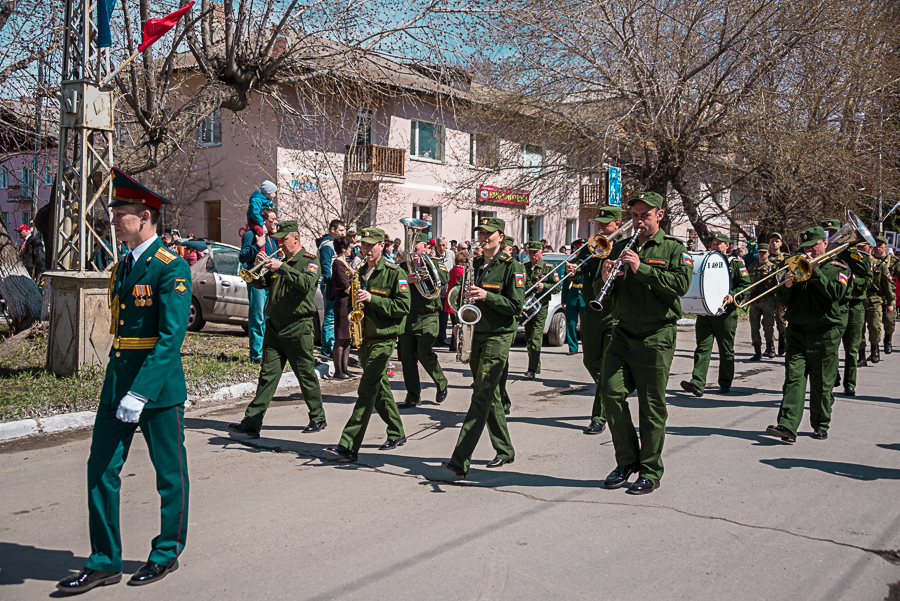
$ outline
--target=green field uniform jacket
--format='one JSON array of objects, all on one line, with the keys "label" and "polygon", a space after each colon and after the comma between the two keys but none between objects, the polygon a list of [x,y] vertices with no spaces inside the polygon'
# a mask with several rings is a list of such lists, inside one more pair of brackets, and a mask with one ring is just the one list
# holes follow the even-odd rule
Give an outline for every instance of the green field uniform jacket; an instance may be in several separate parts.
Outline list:
[{"label": "green field uniform jacket", "polygon": [[791,326],[806,331],[813,331],[832,327],[842,324],[840,306],[849,293],[849,269],[846,264],[837,261],[833,261],[814,269],[809,280],[802,282],[795,282],[791,288],[782,285],[775,293],[778,303],[787,308],[785,317]]},{"label": "green field uniform jacket", "polygon": [[[543,258],[534,266],[530,261],[524,264],[525,274],[525,289],[528,290],[546,275],[553,272],[553,276],[546,278],[543,282],[544,286],[543,290],[535,290],[532,294],[539,296],[543,295],[549,288],[559,282],[559,275],[553,266],[543,261]],[[540,301],[542,306],[548,306],[550,302],[552,295],[548,295]]]},{"label": "green field uniform jacket", "polygon": [[738,302],[757,296],[773,288],[777,285],[777,276],[773,277],[758,285],[756,284],[778,269],[777,263],[769,259],[765,263],[761,263],[757,260],[747,268],[751,282],[754,286],[744,295],[739,298]]},{"label": "green field uniform jacket", "polygon": [[394,338],[404,331],[406,317],[410,311],[411,301],[409,286],[405,273],[397,264],[388,262],[383,255],[367,279],[370,269],[368,262],[363,262],[358,270],[361,285],[363,290],[370,292],[372,297],[370,301],[364,304],[363,336],[366,342],[382,339]]},{"label": "green field uniform jacket", "polygon": [[[871,258],[869,254],[853,248],[846,256],[848,265],[850,268],[850,282],[847,298],[852,301],[864,301],[869,288],[872,284],[874,278],[872,268]],[[840,256],[845,256],[842,252]]]},{"label": "green field uniform jacket", "polygon": [[[732,295],[747,288],[751,283],[751,278],[748,270],[741,259],[732,256],[729,260],[729,266],[731,289]],[[727,316],[733,313],[736,309],[736,303],[729,303],[722,315]]]},{"label": "green field uniform jacket", "polygon": [[890,273],[890,267],[887,261],[881,262],[875,258],[871,262],[872,281],[866,293],[867,301],[871,304],[893,304],[896,299],[895,293],[896,293],[895,283]]},{"label": "green field uniform jacket", "polygon": [[[680,297],[686,294],[690,288],[693,272],[693,263],[684,246],[677,238],[666,236],[661,229],[639,248],[633,247],[642,261],[636,273],[629,266],[623,265],[624,275],[617,277],[609,293],[612,306],[612,314],[618,323],[617,327],[633,335],[654,332],[667,325],[674,325],[682,315]],[[606,261],[616,261],[630,238],[617,241]]]},{"label": "green field uniform jacket", "polygon": [[616,322],[612,313],[612,303],[605,302],[601,311],[596,311],[590,307],[589,303],[597,297],[604,284],[601,271],[603,260],[591,255],[591,251],[586,244],[580,251],[575,261],[579,266],[574,275],[584,280],[581,292],[585,308],[582,319],[596,324],[600,331],[605,331],[615,326]]},{"label": "green field uniform jacket", "polygon": [[501,252],[486,266],[484,255],[474,258],[474,281],[476,286],[485,290],[487,294],[485,299],[474,303],[482,312],[482,318],[474,325],[474,331],[479,333],[494,334],[515,332],[519,326],[517,316],[521,314],[524,299],[525,277],[521,264],[505,253]]},{"label": "green field uniform jacket", "polygon": [[[416,284],[409,284],[410,292],[410,309],[406,319],[405,332],[409,334],[417,334],[423,331],[424,321],[436,317],[443,307],[443,298],[439,295],[433,299],[429,300],[422,296]],[[430,258],[437,271],[439,278],[439,287],[445,286],[449,280],[449,273],[444,265],[437,258]],[[405,263],[400,265],[405,278],[408,276]]]},{"label": "green field uniform jacket", "polygon": [[320,274],[320,266],[317,255],[306,252],[301,248],[295,255],[285,260],[277,270],[268,273],[262,278],[255,280],[250,284],[256,288],[269,288],[269,294],[266,309],[266,315],[277,328],[282,328],[300,319],[311,318],[316,314],[314,298]]},{"label": "green field uniform jacket", "polygon": [[112,315],[112,332],[115,336],[99,402],[115,407],[129,391],[148,399],[145,407],[150,409],[176,406],[185,402],[187,395],[181,353],[181,348],[185,337],[191,302],[191,274],[187,262],[163,247],[157,238],[141,255],[126,277],[123,259],[116,264],[111,275],[109,292]]}]

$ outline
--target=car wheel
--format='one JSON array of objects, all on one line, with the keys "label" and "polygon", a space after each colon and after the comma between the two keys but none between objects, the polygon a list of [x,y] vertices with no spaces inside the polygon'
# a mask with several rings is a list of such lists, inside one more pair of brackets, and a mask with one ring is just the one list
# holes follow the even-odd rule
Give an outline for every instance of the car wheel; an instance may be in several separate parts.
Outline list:
[{"label": "car wheel", "polygon": [[552,346],[556,347],[561,346],[566,342],[566,323],[564,311],[558,311],[552,316],[549,329],[547,336],[548,340],[548,346]]},{"label": "car wheel", "polygon": [[203,318],[199,303],[196,298],[192,298],[189,315],[187,330],[193,332],[199,331],[204,327],[206,322]]}]

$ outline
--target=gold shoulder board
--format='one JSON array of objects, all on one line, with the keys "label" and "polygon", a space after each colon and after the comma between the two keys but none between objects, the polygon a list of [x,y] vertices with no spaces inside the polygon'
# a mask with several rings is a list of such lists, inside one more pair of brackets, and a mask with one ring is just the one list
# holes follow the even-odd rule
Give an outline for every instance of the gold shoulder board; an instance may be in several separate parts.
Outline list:
[{"label": "gold shoulder board", "polygon": [[165,248],[160,247],[154,255],[154,257],[160,260],[165,264],[169,264],[169,263],[177,258],[177,256]]}]

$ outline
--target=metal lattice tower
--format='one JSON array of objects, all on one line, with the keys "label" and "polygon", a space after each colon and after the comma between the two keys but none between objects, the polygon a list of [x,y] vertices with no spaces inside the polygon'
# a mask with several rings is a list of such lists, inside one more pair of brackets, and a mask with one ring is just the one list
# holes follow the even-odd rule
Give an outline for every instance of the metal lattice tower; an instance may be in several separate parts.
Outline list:
[{"label": "metal lattice tower", "polygon": [[110,70],[108,49],[98,49],[96,20],[97,0],[67,0],[61,93],[61,104],[55,209],[55,239],[51,269],[69,271],[90,271],[98,269],[98,256],[106,253],[109,262],[117,260],[114,232],[109,225],[108,201],[112,193],[111,170],[113,163],[114,107],[112,89],[101,89],[100,83]]}]

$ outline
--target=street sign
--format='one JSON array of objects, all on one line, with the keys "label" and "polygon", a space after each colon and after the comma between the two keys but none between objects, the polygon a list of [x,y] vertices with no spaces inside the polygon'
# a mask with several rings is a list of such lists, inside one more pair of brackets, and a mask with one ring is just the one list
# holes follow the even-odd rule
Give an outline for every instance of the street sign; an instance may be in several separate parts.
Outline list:
[{"label": "street sign", "polygon": [[611,166],[607,166],[607,186],[608,204],[611,206],[621,206],[621,168]]}]

